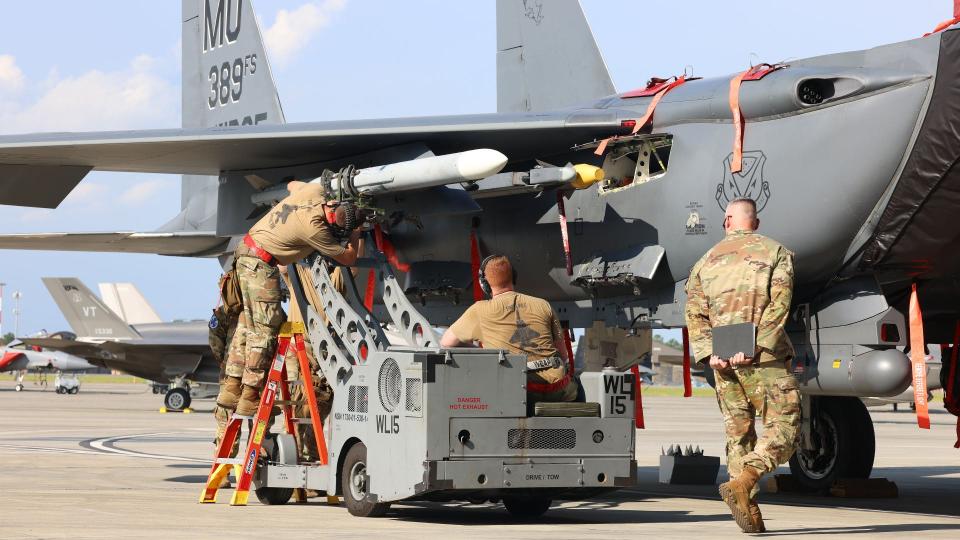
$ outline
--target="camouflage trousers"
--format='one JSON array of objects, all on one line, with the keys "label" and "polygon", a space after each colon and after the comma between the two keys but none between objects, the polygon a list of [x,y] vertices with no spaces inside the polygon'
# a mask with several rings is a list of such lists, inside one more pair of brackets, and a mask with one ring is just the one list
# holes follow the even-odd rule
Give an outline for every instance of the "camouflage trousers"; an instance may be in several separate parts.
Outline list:
[{"label": "camouflage trousers", "polygon": [[[785,362],[775,361],[752,366],[716,370],[716,390],[718,403],[724,418],[728,471],[732,479],[738,476],[744,467],[750,466],[764,474],[771,472],[790,459],[796,449],[801,419],[800,395],[796,379],[788,370]],[[757,412],[761,415],[763,426],[762,436],[758,439],[755,427]],[[759,489],[755,486],[750,497],[755,497]]]},{"label": "camouflage trousers", "polygon": [[239,316],[236,333],[230,343],[227,356],[226,375],[241,378],[244,385],[261,389],[265,381],[266,371],[272,361],[279,329],[285,318],[281,305],[280,273],[277,267],[269,265],[257,258],[239,255],[236,259],[237,280],[240,286],[243,299],[243,310]]},{"label": "camouflage trousers", "polygon": [[[308,352],[308,358],[312,367],[314,391],[317,400],[320,417],[326,419],[332,407],[333,391],[323,376],[318,373],[317,367],[312,360],[312,356]],[[300,452],[300,460],[305,461],[319,461],[319,456],[316,441],[313,435],[312,426],[308,424],[297,424],[295,434]],[[303,390],[303,385],[298,382],[290,382],[291,400],[299,403],[293,407],[293,415],[298,418],[306,418],[309,414],[309,408]],[[217,431],[214,445],[219,445],[233,411],[216,404],[213,412],[217,423]],[[292,343],[286,354],[285,361],[288,381],[295,381],[300,379],[300,370],[299,361]],[[235,457],[238,451],[241,437],[238,436],[229,455]],[[272,427],[275,417],[279,412],[279,408],[275,407],[268,426]]]}]

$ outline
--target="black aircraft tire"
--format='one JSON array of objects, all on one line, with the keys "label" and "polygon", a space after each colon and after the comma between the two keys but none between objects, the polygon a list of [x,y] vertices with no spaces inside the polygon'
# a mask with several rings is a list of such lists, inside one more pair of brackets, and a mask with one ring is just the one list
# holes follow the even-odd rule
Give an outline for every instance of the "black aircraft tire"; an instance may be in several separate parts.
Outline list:
[{"label": "black aircraft tire", "polygon": [[359,517],[380,517],[386,514],[390,507],[390,503],[375,503],[367,499],[367,480],[369,476],[366,471],[367,450],[363,442],[358,442],[350,448],[345,457],[341,474],[341,482],[344,501],[350,514]]},{"label": "black aircraft tire", "polygon": [[852,459],[856,454],[859,441],[856,433],[851,427],[851,423],[846,409],[848,405],[846,397],[820,396],[806,399],[816,399],[811,408],[814,412],[812,437],[815,451],[805,452],[799,447],[789,463],[793,477],[805,488],[817,491],[828,489],[836,479],[847,476]]},{"label": "black aircraft tire", "polygon": [[864,403],[859,398],[847,397],[844,406],[847,417],[847,421],[856,443],[852,449],[853,453],[844,476],[850,478],[865,479],[870,477],[874,463],[876,443],[873,421]]},{"label": "black aircraft tire", "polygon": [[548,511],[552,503],[551,498],[534,496],[526,497],[518,497],[504,496],[503,503],[507,511],[514,517],[520,519],[534,519],[539,517]]},{"label": "black aircraft tire", "polygon": [[171,411],[181,411],[189,407],[191,403],[191,397],[188,391],[183,388],[173,388],[166,392],[164,400],[164,406]]}]

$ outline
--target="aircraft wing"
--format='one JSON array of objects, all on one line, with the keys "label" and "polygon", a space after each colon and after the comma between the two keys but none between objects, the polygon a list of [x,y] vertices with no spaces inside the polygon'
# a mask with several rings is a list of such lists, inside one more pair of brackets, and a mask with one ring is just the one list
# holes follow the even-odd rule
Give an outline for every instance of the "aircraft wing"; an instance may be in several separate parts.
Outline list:
[{"label": "aircraft wing", "polygon": [[[423,143],[439,155],[479,148],[490,148],[501,151],[513,161],[543,157],[591,140],[630,131],[620,123],[635,116],[632,111],[587,109],[554,113],[515,113],[329,122],[255,126],[88,133],[56,133],[0,137],[0,203],[54,208],[90,170],[205,175],[218,175],[223,171],[252,171],[326,162],[389,147],[411,143]],[[43,182],[43,189],[32,189],[31,197],[23,197],[23,181]]]},{"label": "aircraft wing", "polygon": [[209,353],[209,345],[202,345],[175,343],[145,343],[138,341],[131,342],[104,342],[100,347],[116,356],[105,362],[108,367],[141,377],[156,381],[169,381],[183,374],[199,382],[217,383],[219,378],[216,370],[203,369],[204,355]]},{"label": "aircraft wing", "polygon": [[[0,234],[0,249],[76,251],[137,253],[145,253],[178,256],[215,256],[223,251],[229,239],[217,236],[212,232],[106,232],[104,233],[54,233]],[[0,188],[0,199],[2,204],[17,204],[4,199],[6,192]]]},{"label": "aircraft wing", "polygon": [[93,343],[54,338],[22,338],[21,341],[28,346],[38,346],[44,349],[58,350],[70,354],[83,358],[86,360],[94,362],[98,365],[103,365],[103,355],[99,345]]}]

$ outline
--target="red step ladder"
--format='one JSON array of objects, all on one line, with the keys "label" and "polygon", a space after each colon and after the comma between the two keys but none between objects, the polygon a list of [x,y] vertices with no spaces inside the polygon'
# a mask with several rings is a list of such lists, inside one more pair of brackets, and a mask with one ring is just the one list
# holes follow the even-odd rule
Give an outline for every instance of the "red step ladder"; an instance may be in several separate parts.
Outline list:
[{"label": "red step ladder", "polygon": [[[234,506],[243,506],[247,504],[254,475],[270,420],[270,416],[279,390],[281,401],[285,431],[296,439],[295,427],[296,423],[311,423],[321,465],[328,465],[328,453],[314,388],[313,379],[305,346],[305,328],[303,322],[284,322],[279,332],[276,356],[271,365],[256,414],[253,418],[233,415],[217,448],[206,485],[200,497],[200,503],[215,503],[219,487],[230,471],[234,469],[237,482],[230,504]],[[309,408],[309,418],[294,418],[284,358],[292,339],[300,368],[300,379]],[[237,458],[230,458],[229,455],[245,420],[252,420],[253,429],[249,430],[245,451]],[[295,491],[297,501],[305,502],[306,498],[303,488]],[[338,497],[327,495],[328,503],[339,503]],[[298,459],[300,455],[300,444],[298,440]]]}]

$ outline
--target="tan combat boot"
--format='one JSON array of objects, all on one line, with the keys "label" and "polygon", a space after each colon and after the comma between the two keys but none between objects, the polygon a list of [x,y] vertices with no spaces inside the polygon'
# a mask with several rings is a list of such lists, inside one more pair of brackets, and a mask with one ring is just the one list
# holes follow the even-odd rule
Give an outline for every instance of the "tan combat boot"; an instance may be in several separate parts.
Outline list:
[{"label": "tan combat boot", "polygon": [[761,512],[755,498],[750,500],[749,505],[749,511],[752,522],[757,533],[762,533],[766,531]]},{"label": "tan combat boot", "polygon": [[242,386],[241,379],[237,377],[226,376],[222,384],[216,400],[218,405],[227,410],[235,410],[241,397]]},{"label": "tan combat boot", "polygon": [[260,390],[251,386],[243,385],[242,394],[236,409],[236,414],[242,416],[254,416],[256,413],[260,403]]},{"label": "tan combat boot", "polygon": [[750,492],[759,480],[760,472],[751,467],[745,467],[739,476],[719,486],[719,493],[730,509],[734,519],[743,532],[752,533],[760,532],[755,525],[750,512]]}]

